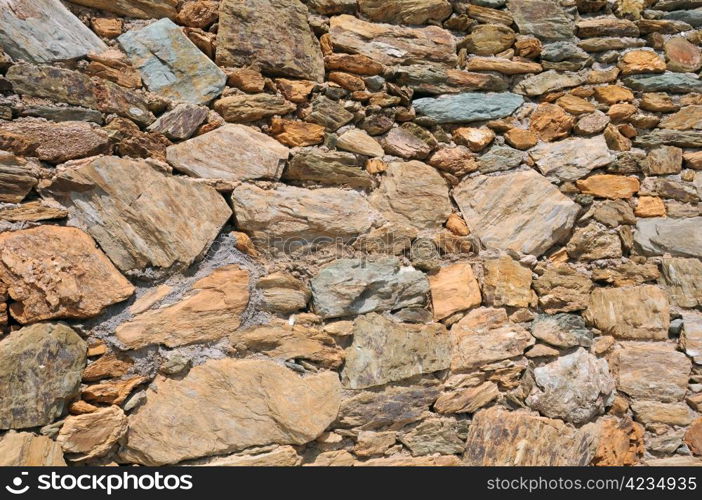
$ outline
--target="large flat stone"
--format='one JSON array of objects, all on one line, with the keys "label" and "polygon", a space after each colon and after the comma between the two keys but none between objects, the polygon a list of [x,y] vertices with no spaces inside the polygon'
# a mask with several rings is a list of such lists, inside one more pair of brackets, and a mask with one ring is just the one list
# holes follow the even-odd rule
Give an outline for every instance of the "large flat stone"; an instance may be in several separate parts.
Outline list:
[{"label": "large flat stone", "polygon": [[21,432],[9,431],[0,438],[0,466],[28,467],[43,466],[66,466],[63,456],[63,452],[60,445],[51,439],[45,436],[38,436],[29,432]]},{"label": "large flat stone", "polygon": [[336,240],[347,241],[369,230],[376,215],[364,196],[355,191],[332,188],[310,189],[282,185],[270,190],[265,190],[256,186],[245,184],[234,189],[232,198],[238,229],[248,233],[254,241],[268,246],[290,250],[314,243],[332,242]]},{"label": "large flat stone", "polygon": [[559,181],[572,181],[582,178],[594,169],[602,167],[612,162],[615,158],[608,149],[604,136],[600,135],[590,138],[571,138],[552,143],[543,143],[530,150],[529,153],[536,163],[542,174]]},{"label": "large flat stone", "polygon": [[660,75],[636,75],[627,77],[623,79],[624,84],[634,90],[646,92],[662,92],[681,93],[698,92],[702,91],[702,80],[685,73],[672,73],[668,72]]},{"label": "large flat stone", "polygon": [[681,258],[674,257],[662,259],[661,268],[662,283],[666,285],[667,290],[672,302],[680,307],[687,308],[694,308],[698,306],[702,306],[702,263],[699,259],[691,258]]},{"label": "large flat stone", "polygon": [[388,257],[375,261],[367,261],[360,259],[339,259],[323,267],[311,281],[315,312],[324,318],[344,317],[377,311],[394,310],[414,305],[424,305],[429,288],[429,284],[424,274],[411,268],[401,268],[399,258]]},{"label": "large flat stone", "polygon": [[221,94],[226,82],[226,75],[191,41],[185,36],[180,28],[169,19],[162,19],[143,28],[130,30],[118,38],[119,43],[129,57],[134,67],[138,69],[146,86],[150,91],[176,101],[184,101],[196,104],[204,104]]},{"label": "large flat stone", "polygon": [[307,21],[309,12],[304,4],[297,0],[223,0],[220,5],[219,28],[217,42],[216,59],[218,64],[224,66],[243,66],[256,63],[264,73],[274,76],[284,76],[309,79],[321,82],[324,78],[324,62],[320,46]]},{"label": "large flat stone", "polygon": [[427,97],[414,100],[413,104],[418,113],[425,115],[435,120],[439,123],[459,123],[488,120],[506,117],[512,114],[524,101],[521,96],[508,92],[502,93],[466,93],[450,95],[446,95],[439,97]]},{"label": "large flat stone", "polygon": [[636,225],[635,238],[635,243],[645,255],[661,255],[665,253],[669,253],[674,256],[702,258],[702,216],[682,219],[662,218],[653,218],[639,219]]},{"label": "large flat stone", "polygon": [[466,179],[454,189],[453,197],[461,210],[469,227],[487,246],[500,249],[511,249],[527,254],[540,255],[568,235],[574,223],[579,207],[564,195],[544,177],[531,170],[515,172],[493,177],[484,175]]},{"label": "large flat stone", "polygon": [[67,0],[73,3],[118,14],[118,15],[145,19],[166,17],[173,18],[177,15],[176,9],[178,2],[177,0]]},{"label": "large flat stone", "polygon": [[304,444],[318,437],[337,416],[341,400],[339,379],[336,373],[327,371],[303,377],[273,361],[221,359],[208,361],[194,368],[181,380],[158,377],[153,387],[147,391],[146,403],[130,416],[126,447],[121,456],[134,462],[152,466],[176,463],[188,459],[233,452],[254,446],[273,444]]},{"label": "large flat stone", "polygon": [[521,34],[531,34],[545,41],[568,40],[574,36],[574,23],[565,13],[562,7],[556,2],[545,0],[509,0],[508,7]]},{"label": "large flat stone", "polygon": [[76,168],[63,170],[42,192],[42,196],[55,201],[68,210],[73,223],[85,227],[119,269],[126,273],[139,273],[149,268],[156,272],[174,267],[187,267],[204,253],[232,214],[223,197],[211,187],[167,174],[159,167],[147,161],[125,159],[114,157],[103,157]]},{"label": "large flat stone", "polygon": [[61,318],[89,318],[100,314],[107,306],[127,299],[133,294],[134,288],[95,245],[95,241],[80,229],[45,225],[20,231],[0,233],[0,281],[6,285],[10,296],[14,302],[10,304],[9,311],[16,320],[24,324],[43,320]]},{"label": "large flat stone", "polygon": [[63,324],[40,323],[15,331],[0,341],[0,390],[3,396],[0,402],[0,429],[16,429],[42,426],[50,423],[64,413],[69,401],[79,393],[81,373],[85,365],[87,345],[72,329]]},{"label": "large flat stone", "polygon": [[253,128],[242,125],[227,124],[212,131],[166,148],[167,161],[178,170],[194,177],[232,181],[255,179],[278,179],[289,154],[288,148],[277,141]]},{"label": "large flat stone", "polygon": [[71,60],[83,57],[92,52],[101,52],[107,49],[106,45],[84,24],[76,17],[58,0],[3,0],[0,4],[0,48],[16,60],[20,59],[36,63],[42,63]]}]

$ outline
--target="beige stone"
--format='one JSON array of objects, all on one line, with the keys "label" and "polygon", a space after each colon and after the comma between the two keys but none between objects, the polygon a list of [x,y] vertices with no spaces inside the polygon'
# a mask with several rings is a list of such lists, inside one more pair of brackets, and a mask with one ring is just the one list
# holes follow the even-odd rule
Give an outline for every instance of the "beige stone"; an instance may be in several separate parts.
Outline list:
[{"label": "beige stone", "polygon": [[291,147],[299,147],[315,145],[323,142],[326,130],[324,126],[317,124],[285,119],[274,117],[271,122],[271,132],[276,140],[285,145]]},{"label": "beige stone", "polygon": [[603,86],[595,87],[595,96],[598,101],[608,104],[613,104],[624,101],[632,101],[634,98],[634,94],[628,88],[616,85],[607,85]]},{"label": "beige stone", "polygon": [[70,416],[65,420],[56,440],[71,461],[77,462],[99,457],[106,455],[120,440],[126,434],[128,425],[127,417],[118,406],[112,406],[99,409],[94,412],[75,416]]},{"label": "beige stone", "polygon": [[459,144],[466,146],[473,152],[479,152],[486,148],[495,138],[495,133],[490,129],[485,127],[479,128],[462,127],[454,130],[453,135],[454,141]]},{"label": "beige stone", "polygon": [[531,115],[530,120],[530,130],[536,133],[541,140],[548,142],[567,137],[573,127],[576,119],[571,115],[564,111],[562,107],[554,104],[544,103],[538,106]]},{"label": "beige stone", "polygon": [[193,283],[191,288],[181,300],[171,305],[149,310],[139,314],[116,329],[116,337],[127,349],[136,349],[150,345],[159,344],[171,347],[218,340],[239,327],[241,315],[247,306],[249,298],[249,273],[236,265],[228,265],[216,269],[209,275]]},{"label": "beige stone", "polygon": [[494,306],[528,307],[534,305],[536,301],[536,294],[531,290],[532,276],[531,270],[508,256],[504,255],[496,259],[487,259],[483,261],[484,275],[482,288],[486,304]]},{"label": "beige stone", "polygon": [[480,305],[481,301],[480,288],[473,272],[471,265],[467,263],[456,263],[441,268],[437,274],[429,277],[434,315],[435,320],[441,320],[461,311]]},{"label": "beige stone", "polygon": [[637,217],[664,217],[666,214],[666,210],[664,202],[660,197],[648,196],[642,196],[637,199],[637,203],[634,212]]},{"label": "beige stone", "polygon": [[373,157],[381,157],[385,154],[382,146],[364,130],[354,128],[350,129],[339,136],[337,140],[337,148],[347,151]]},{"label": "beige stone", "polygon": [[618,66],[624,76],[633,74],[646,73],[663,73],[666,69],[666,63],[656,52],[648,50],[632,50],[623,55],[619,61]]},{"label": "beige stone", "polygon": [[509,145],[521,150],[526,150],[531,148],[537,144],[539,139],[538,135],[532,130],[516,128],[513,128],[504,134],[504,138]]},{"label": "beige stone", "polygon": [[577,187],[583,193],[603,198],[614,199],[624,199],[631,198],[634,194],[638,192],[640,185],[639,180],[635,177],[630,177],[618,175],[604,174],[597,174],[576,182]]},{"label": "beige stone", "polygon": [[0,466],[9,467],[64,466],[66,465],[60,445],[46,436],[38,436],[28,432],[19,432],[11,431],[0,437]]}]

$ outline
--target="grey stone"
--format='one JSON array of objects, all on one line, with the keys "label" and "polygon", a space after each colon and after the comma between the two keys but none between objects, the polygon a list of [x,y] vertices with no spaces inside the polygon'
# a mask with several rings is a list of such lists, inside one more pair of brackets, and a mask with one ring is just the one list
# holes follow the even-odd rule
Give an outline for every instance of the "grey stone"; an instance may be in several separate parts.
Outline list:
[{"label": "grey stone", "polygon": [[184,140],[190,138],[201,124],[206,120],[210,110],[207,107],[184,103],[178,105],[173,109],[162,115],[153,123],[149,126],[148,130],[161,133],[172,140]]},{"label": "grey stone", "polygon": [[399,84],[408,86],[415,91],[434,95],[448,93],[456,93],[481,90],[499,92],[508,89],[508,82],[502,77],[495,74],[463,71],[440,64],[416,64],[398,67],[396,71],[396,80]]},{"label": "grey stone", "polygon": [[524,100],[521,96],[508,92],[502,93],[466,93],[451,95],[446,95],[435,98],[422,98],[414,100],[413,104],[418,113],[425,115],[435,120],[439,123],[458,123],[488,120],[506,117],[510,115],[523,104]]},{"label": "grey stone", "polygon": [[531,96],[538,96],[543,94],[581,85],[585,82],[585,78],[577,73],[560,73],[554,70],[550,70],[539,74],[528,77],[522,80],[514,87],[514,91],[520,94]]},{"label": "grey stone", "polygon": [[378,314],[372,313],[355,319],[353,329],[353,342],[346,352],[346,362],[341,375],[343,384],[352,389],[362,389],[404,379],[416,375],[447,369],[450,364],[451,343],[448,332],[442,324],[417,325],[398,323]]},{"label": "grey stone", "polygon": [[420,423],[411,430],[400,435],[399,439],[410,451],[413,456],[419,456],[435,454],[447,455],[462,454],[468,429],[468,422],[464,420],[458,420],[450,418],[431,418]]},{"label": "grey stone", "polygon": [[637,136],[634,140],[634,145],[648,148],[668,145],[672,146],[696,148],[702,147],[702,131],[694,130],[683,130],[657,129],[647,133]]},{"label": "grey stone", "polygon": [[47,63],[81,58],[92,52],[101,52],[107,49],[105,44],[58,0],[5,0],[0,10],[0,47],[15,60],[24,60],[36,63]]},{"label": "grey stone", "polygon": [[283,178],[289,181],[311,181],[326,185],[345,185],[357,188],[369,189],[375,184],[371,175],[359,166],[359,162],[354,154],[337,151],[326,152],[318,149],[311,149],[299,152],[293,157],[284,173]]},{"label": "grey stone", "polygon": [[661,255],[665,253],[669,253],[674,256],[702,258],[702,217],[692,217],[687,219],[653,218],[640,219],[637,223],[634,237],[636,246],[646,255]]},{"label": "grey stone", "polygon": [[508,7],[521,34],[531,34],[545,41],[567,40],[574,36],[573,22],[565,13],[562,7],[556,2],[545,0],[508,0]]},{"label": "grey stone", "polygon": [[73,330],[64,324],[39,323],[11,333],[0,342],[0,389],[2,396],[0,403],[0,429],[15,429],[35,427],[48,424],[64,413],[70,400],[78,395],[82,371],[85,366],[87,345]]},{"label": "grey stone", "polygon": [[129,57],[134,67],[139,69],[145,84],[149,90],[170,99],[198,104],[206,103],[221,94],[226,82],[226,75],[192,42],[185,36],[180,28],[169,19],[162,19],[144,28],[131,30],[119,36],[118,41]]},{"label": "grey stone", "polygon": [[454,189],[453,197],[461,210],[470,229],[489,247],[514,250],[527,254],[540,255],[569,234],[579,210],[578,206],[562,194],[546,178],[531,170],[514,172],[494,177],[483,175],[467,179]]},{"label": "grey stone", "polygon": [[368,261],[361,259],[339,259],[323,267],[311,281],[314,306],[316,313],[324,318],[331,318],[357,315],[376,311],[395,310],[414,305],[425,304],[429,286],[427,278],[423,273],[412,268],[403,268],[397,258],[385,257],[375,261]]},{"label": "grey stone", "polygon": [[664,92],[677,93],[702,92],[702,80],[685,73],[668,73],[656,75],[635,75],[627,77],[623,79],[624,84],[634,90],[649,92]]},{"label": "grey stone", "polygon": [[495,145],[486,153],[481,155],[478,160],[480,173],[490,173],[499,171],[510,170],[518,167],[526,158],[526,153],[507,146],[499,146]]},{"label": "grey stone", "polygon": [[352,120],[354,115],[348,111],[339,103],[319,94],[312,102],[310,113],[305,118],[306,121],[316,123],[325,127],[330,131],[335,131]]},{"label": "grey stone", "polygon": [[600,135],[590,138],[571,138],[556,142],[539,144],[529,152],[536,163],[541,173],[550,178],[554,178],[560,181],[574,181],[587,175],[591,170],[608,165],[615,159],[608,149],[604,136]]},{"label": "grey stone", "polygon": [[548,364],[534,369],[535,385],[526,400],[527,405],[548,417],[561,418],[576,425],[586,423],[594,417],[603,413],[606,406],[610,405],[614,396],[615,383],[610,374],[606,360],[597,358],[581,347],[573,353],[563,356]]},{"label": "grey stone", "polygon": [[0,150],[0,202],[19,203],[24,199],[38,182],[40,174],[40,169],[38,164],[30,162],[9,152]]},{"label": "grey stone", "polygon": [[592,344],[593,338],[592,332],[587,328],[585,322],[581,316],[573,314],[561,313],[553,315],[539,314],[532,323],[531,332],[534,337],[545,342],[560,348],[568,348],[577,346],[588,347]]},{"label": "grey stone", "polygon": [[33,105],[23,109],[20,113],[21,116],[27,116],[43,118],[47,120],[58,122],[67,121],[85,121],[99,124],[103,124],[103,115],[98,111],[80,107],[66,106],[62,107],[58,106],[51,106]]},{"label": "grey stone", "polygon": [[663,15],[663,19],[682,21],[696,28],[702,26],[702,9],[695,9],[693,10],[679,10],[667,12]]}]

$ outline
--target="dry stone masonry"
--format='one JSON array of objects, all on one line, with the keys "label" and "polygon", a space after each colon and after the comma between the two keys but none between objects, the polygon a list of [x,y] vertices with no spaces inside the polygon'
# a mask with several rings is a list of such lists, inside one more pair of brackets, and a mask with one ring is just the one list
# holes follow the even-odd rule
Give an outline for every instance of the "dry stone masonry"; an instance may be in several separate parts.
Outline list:
[{"label": "dry stone masonry", "polygon": [[702,465],[702,2],[681,0],[0,0],[0,465],[246,465],[251,466]]}]

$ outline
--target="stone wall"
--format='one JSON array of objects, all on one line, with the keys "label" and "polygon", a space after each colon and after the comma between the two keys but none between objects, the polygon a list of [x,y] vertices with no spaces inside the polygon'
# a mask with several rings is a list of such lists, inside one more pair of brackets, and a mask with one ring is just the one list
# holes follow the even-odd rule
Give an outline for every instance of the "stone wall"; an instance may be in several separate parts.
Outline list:
[{"label": "stone wall", "polygon": [[0,464],[438,465],[613,465],[702,464],[702,80],[702,1],[669,0],[1,0],[0,23]]}]

